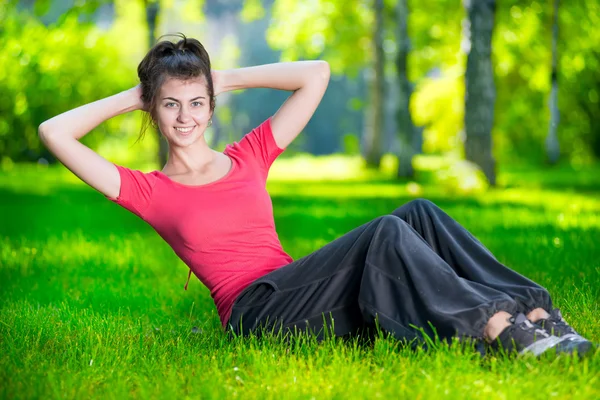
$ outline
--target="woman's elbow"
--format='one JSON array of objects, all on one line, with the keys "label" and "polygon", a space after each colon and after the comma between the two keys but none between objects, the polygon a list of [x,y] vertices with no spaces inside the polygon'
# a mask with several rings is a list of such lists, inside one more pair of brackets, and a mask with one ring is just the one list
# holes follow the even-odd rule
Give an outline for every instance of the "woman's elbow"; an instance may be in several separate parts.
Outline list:
[{"label": "woman's elbow", "polygon": [[44,122],[40,124],[38,128],[38,135],[42,141],[43,143],[48,133],[47,126],[46,122]]},{"label": "woman's elbow", "polygon": [[328,62],[324,60],[318,60],[319,76],[324,81],[328,82],[330,78],[330,67]]},{"label": "woman's elbow", "polygon": [[46,122],[41,123],[38,128],[38,135],[43,144],[47,144],[50,139],[54,137],[53,133],[52,135],[52,130],[48,121],[44,121]]}]

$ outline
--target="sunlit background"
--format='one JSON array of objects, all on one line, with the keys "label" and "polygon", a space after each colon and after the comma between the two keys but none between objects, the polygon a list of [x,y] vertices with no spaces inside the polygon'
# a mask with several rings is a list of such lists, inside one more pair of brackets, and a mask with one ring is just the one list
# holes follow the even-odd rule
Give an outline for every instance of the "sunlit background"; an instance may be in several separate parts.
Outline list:
[{"label": "sunlit background", "polygon": [[[42,146],[36,130],[43,121],[73,108],[131,88],[138,83],[136,69],[143,56],[162,34],[180,32],[200,40],[206,47],[217,70],[290,60],[325,59],[331,65],[332,77],[323,101],[305,130],[273,164],[268,181],[277,232],[285,251],[295,260],[317,250],[345,233],[420,196],[432,201],[470,231],[504,264],[547,288],[555,303],[580,334],[600,344],[600,46],[600,3],[596,0],[162,0],[0,1],[0,398],[303,398],[465,398],[563,398],[599,399],[600,350],[586,360],[515,360],[492,357],[483,361],[457,349],[414,353],[388,338],[364,347],[340,341],[318,344],[226,339],[208,289],[194,277],[184,291],[188,268],[148,224],[105,198],[66,169]],[[147,172],[163,168],[166,155],[154,130],[136,144],[143,115],[138,111],[105,122],[81,140],[112,162]],[[272,115],[290,94],[266,88],[220,94],[207,141],[220,151]]]},{"label": "sunlit background", "polygon": [[[384,1],[378,0],[214,0],[8,1],[0,8],[0,152],[3,171],[18,162],[51,163],[57,162],[41,144],[36,131],[41,122],[69,109],[137,85],[136,67],[148,48],[163,34],[178,32],[197,38],[206,46],[216,70],[289,60],[326,59],[332,67],[332,79],[321,105],[304,131],[282,157],[338,154],[338,158],[319,170],[329,177],[352,177],[367,164],[393,177],[399,176],[418,181],[420,170],[446,170],[446,175],[484,177],[476,170],[494,171],[506,164],[525,163],[545,168],[554,163],[568,164],[577,170],[593,164],[600,154],[600,50],[600,6],[596,0],[556,1],[497,1],[494,15],[463,0]],[[275,112],[288,94],[265,88],[219,95],[214,125],[207,134],[211,146],[218,149],[237,139]],[[161,168],[157,134],[148,135],[142,143],[133,144],[139,132],[141,111],[109,120],[82,140],[113,162],[148,169]],[[470,156],[465,150],[470,137],[478,151],[493,154],[494,160]],[[556,60],[556,109],[552,111],[553,54]],[[491,34],[490,54],[473,50]],[[486,113],[483,124],[465,117],[470,106],[473,114]],[[466,103],[465,82],[475,82],[470,95],[476,105]],[[299,162],[296,169],[300,175],[316,176]],[[477,54],[470,73],[467,61],[469,52]],[[482,183],[471,183],[461,178],[464,187],[480,187]],[[486,180],[502,185],[490,171]],[[479,25],[470,23],[476,17],[483,21]],[[283,177],[293,176],[289,168]]]}]

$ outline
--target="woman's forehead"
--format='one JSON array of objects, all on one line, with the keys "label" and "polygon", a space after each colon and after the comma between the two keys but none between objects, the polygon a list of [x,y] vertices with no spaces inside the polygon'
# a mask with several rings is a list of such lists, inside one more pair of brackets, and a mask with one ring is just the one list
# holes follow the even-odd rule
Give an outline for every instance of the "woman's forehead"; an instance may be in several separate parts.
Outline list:
[{"label": "woman's forehead", "polygon": [[185,97],[189,95],[196,95],[191,97],[204,96],[207,94],[207,87],[205,77],[200,77],[195,79],[183,80],[175,78],[170,78],[165,81],[161,87],[161,97],[176,97],[177,95]]}]

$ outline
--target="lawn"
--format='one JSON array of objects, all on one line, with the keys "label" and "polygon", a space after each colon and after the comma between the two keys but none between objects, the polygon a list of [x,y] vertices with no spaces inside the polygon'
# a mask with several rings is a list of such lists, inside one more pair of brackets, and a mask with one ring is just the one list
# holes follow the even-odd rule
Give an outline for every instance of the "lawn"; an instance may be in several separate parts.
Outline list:
[{"label": "lawn", "polygon": [[[298,337],[287,343],[277,338],[228,338],[223,334],[209,293],[198,280],[192,280],[187,291],[183,291],[188,269],[146,223],[110,202],[59,167],[12,166],[0,172],[0,395],[1,399],[32,398],[340,398],[478,398],[501,399],[524,398],[600,399],[600,351],[582,359],[566,357],[536,359],[489,356],[483,358],[468,348],[440,346],[426,351],[405,349],[383,333],[371,343],[331,338],[319,343],[309,337]],[[432,200],[480,239],[502,262],[546,287],[563,314],[582,335],[600,343],[600,167],[578,171],[565,166],[549,171],[514,167],[499,171],[502,187],[485,193],[451,196],[437,185],[400,184],[383,179],[312,181],[307,178],[271,180],[268,187],[273,199],[277,229],[285,250],[295,259],[317,249],[346,232],[419,196]],[[273,177],[282,176],[286,163],[275,163]]]}]

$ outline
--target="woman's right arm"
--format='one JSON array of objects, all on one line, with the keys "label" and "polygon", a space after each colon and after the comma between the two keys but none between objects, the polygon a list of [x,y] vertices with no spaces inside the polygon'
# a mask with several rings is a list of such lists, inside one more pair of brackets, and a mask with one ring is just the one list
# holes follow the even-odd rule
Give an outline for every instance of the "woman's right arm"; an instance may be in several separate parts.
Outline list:
[{"label": "woman's right arm", "polygon": [[101,123],[117,115],[144,108],[140,97],[141,89],[137,86],[133,88],[117,94],[74,109],[54,117],[42,123],[39,127],[39,136],[47,148],[70,170],[83,181],[110,198],[117,198],[120,192],[121,180],[116,166],[86,146],[79,142],[80,139]]}]

